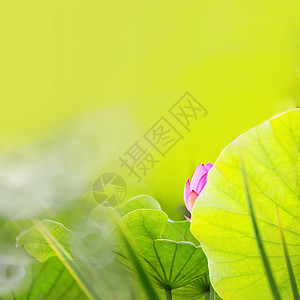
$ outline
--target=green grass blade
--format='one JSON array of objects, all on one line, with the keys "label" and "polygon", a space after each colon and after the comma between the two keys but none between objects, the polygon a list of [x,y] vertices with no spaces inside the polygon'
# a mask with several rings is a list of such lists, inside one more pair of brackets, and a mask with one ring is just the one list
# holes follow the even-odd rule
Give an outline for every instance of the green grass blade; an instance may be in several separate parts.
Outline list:
[{"label": "green grass blade", "polygon": [[88,280],[73,261],[69,254],[59,242],[49,231],[41,222],[34,220],[33,221],[40,233],[44,238],[56,255],[61,261],[72,276],[79,286],[89,299],[94,300],[103,300],[99,294],[95,290]]},{"label": "green grass blade", "polygon": [[282,244],[286,262],[287,267],[290,281],[293,294],[295,300],[299,300],[299,293],[293,270],[286,242],[282,225],[279,214],[277,206],[276,207],[276,213],[277,221],[281,239]]},{"label": "green grass blade", "polygon": [[274,299],[277,300],[281,300],[281,298],[277,287],[271,270],[270,266],[262,241],[256,220],[253,206],[249,188],[246,175],[245,169],[241,153],[240,155],[240,167],[244,184],[245,194],[249,209],[251,220],[253,227],[258,247],[262,260],[267,277],[272,294]]}]

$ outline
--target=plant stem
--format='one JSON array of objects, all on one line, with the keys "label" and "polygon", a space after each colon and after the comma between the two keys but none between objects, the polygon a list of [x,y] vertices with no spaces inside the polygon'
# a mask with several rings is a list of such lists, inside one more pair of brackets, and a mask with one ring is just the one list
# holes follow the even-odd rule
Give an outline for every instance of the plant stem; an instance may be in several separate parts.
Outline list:
[{"label": "plant stem", "polygon": [[210,283],[210,292],[209,296],[210,294],[209,299],[211,300],[215,300],[215,291]]},{"label": "plant stem", "polygon": [[165,288],[166,300],[172,300],[172,296],[171,289],[167,288]]},{"label": "plant stem", "polygon": [[209,291],[204,293],[205,299],[206,300],[210,300],[210,292]]}]

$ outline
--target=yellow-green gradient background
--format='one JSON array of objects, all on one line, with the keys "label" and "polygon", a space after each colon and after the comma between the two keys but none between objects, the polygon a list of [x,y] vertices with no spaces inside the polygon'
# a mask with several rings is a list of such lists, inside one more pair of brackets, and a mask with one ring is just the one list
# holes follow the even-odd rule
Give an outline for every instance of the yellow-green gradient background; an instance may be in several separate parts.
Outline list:
[{"label": "yellow-green gradient background", "polygon": [[146,184],[171,216],[178,218],[180,214],[174,212],[174,205],[181,203],[183,186],[199,162],[214,162],[221,150],[238,135],[272,116],[296,106],[299,92],[299,83],[297,75],[298,49],[300,30],[300,1],[259,0],[163,1],[35,0],[17,1],[0,1],[0,31],[1,41],[0,54],[1,98],[0,121],[0,152],[5,153],[23,145],[30,143],[45,135],[69,118],[80,114],[108,108],[112,119],[119,123],[113,112],[121,106],[135,123],[137,133],[119,131],[122,136],[128,135],[128,140],[120,149],[120,155],[133,143],[160,117],[167,114],[168,109],[188,90],[208,111],[208,115],[194,124],[191,133],[184,133],[184,138],[145,179]]}]

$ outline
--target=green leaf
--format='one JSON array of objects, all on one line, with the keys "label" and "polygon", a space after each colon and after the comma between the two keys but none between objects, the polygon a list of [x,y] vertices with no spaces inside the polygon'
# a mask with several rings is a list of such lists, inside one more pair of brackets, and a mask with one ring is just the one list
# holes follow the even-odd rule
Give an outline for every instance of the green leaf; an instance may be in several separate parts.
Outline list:
[{"label": "green leaf", "polygon": [[31,282],[24,287],[18,291],[14,291],[14,297],[6,296],[3,300],[9,300],[16,299],[20,300],[51,299],[63,299],[67,300],[80,299],[88,299],[82,291],[76,282],[62,264],[57,257],[53,257],[43,263],[34,263],[28,266],[26,276],[31,278]]},{"label": "green leaf", "polygon": [[[56,256],[55,252],[54,252],[37,227],[37,225],[35,225],[18,235],[16,245],[19,246],[24,245],[24,247],[29,254],[35,257],[38,261],[43,262],[51,257]],[[54,221],[45,219],[40,222],[61,244],[65,249],[68,253],[70,251],[71,233],[73,233],[62,224]]]},{"label": "green leaf", "polygon": [[161,208],[159,204],[155,199],[150,196],[146,195],[139,195],[127,201],[123,206],[119,207],[116,208],[116,211],[121,215],[119,216],[123,216],[132,211],[138,209],[154,209],[161,210]]},{"label": "green leaf", "polygon": [[213,294],[215,300],[222,300],[213,290],[211,293],[211,287],[209,278],[209,274],[207,274],[198,279],[194,281],[188,285],[176,290],[173,294],[173,295],[177,297],[174,299],[182,299],[180,300],[189,299],[199,299],[206,300],[210,299],[211,294]]},{"label": "green leaf", "polygon": [[192,214],[192,232],[201,243],[209,262],[211,282],[217,293],[224,299],[271,299],[271,295],[253,230],[247,204],[239,161],[240,151],[243,158],[250,192],[252,197],[256,220],[275,281],[278,287],[282,299],[292,299],[292,292],[289,282],[289,278],[277,224],[275,210],[276,204],[279,210],[294,273],[298,285],[300,280],[300,156],[300,109],[295,110],[282,114],[254,128],[240,136],[225,148],[209,173],[206,186],[196,201]]},{"label": "green leaf", "polygon": [[[165,289],[176,289],[188,284],[193,281],[208,273],[207,262],[206,258],[200,246],[197,246],[190,242],[180,239],[185,237],[185,233],[188,228],[186,222],[168,222],[168,217],[164,212],[157,210],[146,209],[144,210],[136,210],[128,214],[121,219],[120,225],[126,228],[130,232],[130,236],[134,242],[135,249],[137,253],[142,259],[146,270],[159,286]],[[124,247],[121,243],[116,250],[124,265],[128,259]],[[165,237],[169,238],[174,237],[181,237],[178,241],[165,239]]]},{"label": "green leaf", "polygon": [[49,258],[56,255],[66,268],[85,294],[86,294],[89,299],[96,299],[101,300],[102,298],[99,293],[91,283],[85,271],[83,271],[77,263],[73,261],[67,248],[69,247],[70,235],[71,232],[60,223],[48,220],[44,220],[40,222],[33,221],[35,225],[27,231],[21,234],[17,238],[17,246],[24,244],[25,249],[33,256],[39,260],[44,261]]},{"label": "green leaf", "polygon": [[[209,295],[210,289],[210,287],[209,274],[207,274],[185,286],[176,290],[173,294],[180,297],[180,299],[203,299],[206,297],[203,297],[204,295]],[[202,296],[202,297],[204,298],[199,298]]]},{"label": "green leaf", "polygon": [[140,260],[133,247],[133,243],[131,238],[128,234],[126,226],[123,225],[125,224],[120,223],[119,230],[120,235],[124,243],[125,247],[127,251],[128,257],[132,262],[135,269],[136,273],[139,277],[140,283],[144,289],[146,295],[149,300],[155,299],[159,300],[160,298],[157,293],[151,281]]},{"label": "green leaf", "polygon": [[272,273],[268,258],[266,254],[259,229],[257,224],[251,196],[249,189],[242,156],[240,156],[241,165],[240,166],[243,179],[246,198],[249,207],[249,211],[257,244],[260,254],[264,267],[265,271],[273,297],[274,300],[281,300],[281,298]]},{"label": "green leaf", "polygon": [[174,221],[168,220],[168,221],[165,227],[162,237],[166,239],[177,241],[187,241],[192,243],[198,246],[200,244],[199,243],[195,237],[191,234],[190,227],[190,222],[188,221]]}]

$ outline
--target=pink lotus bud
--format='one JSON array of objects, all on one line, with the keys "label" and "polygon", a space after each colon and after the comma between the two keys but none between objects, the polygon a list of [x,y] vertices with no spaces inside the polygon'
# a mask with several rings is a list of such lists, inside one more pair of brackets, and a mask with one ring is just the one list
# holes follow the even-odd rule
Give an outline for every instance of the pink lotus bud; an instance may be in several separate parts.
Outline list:
[{"label": "pink lotus bud", "polygon": [[[191,181],[188,179],[185,185],[184,194],[184,195],[185,204],[190,213],[191,211],[192,213],[192,209],[197,198],[202,191],[206,184],[208,171],[213,167],[213,164],[209,163],[205,163],[207,164],[199,164],[196,170],[195,171]],[[186,217],[189,221],[190,219]]]}]

